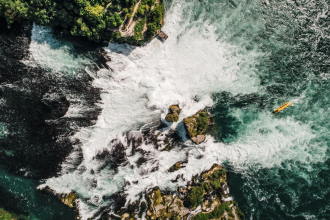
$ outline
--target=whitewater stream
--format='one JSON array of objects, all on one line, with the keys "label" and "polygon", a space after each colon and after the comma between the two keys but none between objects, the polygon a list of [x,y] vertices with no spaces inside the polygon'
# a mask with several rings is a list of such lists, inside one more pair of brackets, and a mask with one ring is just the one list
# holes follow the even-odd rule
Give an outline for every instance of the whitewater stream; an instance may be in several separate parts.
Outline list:
[{"label": "whitewater stream", "polygon": [[[156,39],[142,47],[110,43],[105,49],[111,59],[107,64],[110,68],[100,68],[97,72],[86,67],[85,71],[92,77],[94,87],[101,89],[101,100],[99,106],[102,110],[94,125],[80,129],[72,138],[80,141],[61,165],[61,172],[56,176],[45,180],[39,185],[40,189],[48,187],[57,193],[76,192],[79,196],[78,209],[82,219],[97,217],[114,202],[112,195],[119,192],[126,194],[126,204],[139,199],[140,193],[157,186],[165,190],[175,190],[179,186],[183,186],[195,175],[217,163],[223,164],[230,170],[229,181],[232,195],[248,219],[330,219],[330,163],[329,144],[330,92],[329,51],[330,45],[328,9],[330,1],[324,0],[263,0],[245,0],[241,1],[225,0],[166,0],[166,16],[163,31],[170,36],[164,43]],[[180,120],[208,106],[213,115],[215,124],[213,130],[204,143],[197,146],[185,138],[181,122],[168,125],[181,133],[181,144],[169,151],[164,151],[151,143],[141,146],[147,155],[131,154],[131,147],[127,140],[128,135],[139,135],[142,130],[164,119],[170,104],[179,104],[182,109]],[[34,25],[30,50],[33,58],[39,65],[74,76],[76,70],[92,62],[86,57],[75,56],[68,45],[54,39],[49,29]],[[110,150],[119,142],[126,147],[127,162],[115,169],[98,155]],[[166,172],[176,161],[188,160],[185,167],[173,173]],[[288,101],[294,102],[293,106],[278,114],[272,114],[272,110]],[[81,110],[79,105],[71,105],[65,117],[76,117]],[[0,123],[0,135],[5,135],[5,129]],[[176,182],[172,181],[179,173],[183,177]],[[146,158],[141,165],[137,165],[140,157]]]}]

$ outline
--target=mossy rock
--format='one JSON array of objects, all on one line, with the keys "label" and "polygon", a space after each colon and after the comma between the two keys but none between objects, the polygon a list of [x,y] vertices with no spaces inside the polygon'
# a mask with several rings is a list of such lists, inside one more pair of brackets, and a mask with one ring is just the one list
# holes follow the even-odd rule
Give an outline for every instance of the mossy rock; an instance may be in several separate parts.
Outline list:
[{"label": "mossy rock", "polygon": [[76,193],[72,192],[71,192],[68,194],[62,195],[60,199],[62,202],[63,203],[69,207],[71,208],[75,208],[76,206],[76,200],[78,197]]},{"label": "mossy rock", "polygon": [[210,122],[210,116],[208,112],[206,111],[200,111],[195,114],[195,115],[188,117],[184,119],[184,124],[188,135],[194,143],[198,144],[203,142],[204,140],[205,142],[205,135],[208,129]]},{"label": "mossy rock", "polygon": [[169,122],[177,122],[179,119],[179,115],[181,111],[181,110],[179,106],[180,105],[171,105],[168,110],[168,114],[166,115],[165,120]]}]

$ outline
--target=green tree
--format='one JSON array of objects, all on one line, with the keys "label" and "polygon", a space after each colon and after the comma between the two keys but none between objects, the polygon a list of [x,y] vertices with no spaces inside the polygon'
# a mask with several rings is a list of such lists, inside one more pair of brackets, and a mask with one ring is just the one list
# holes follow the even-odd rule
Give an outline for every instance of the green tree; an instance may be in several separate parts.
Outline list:
[{"label": "green tree", "polygon": [[28,17],[28,8],[26,3],[19,0],[0,0],[0,16],[5,18],[6,21],[9,28],[15,21],[20,21]]}]

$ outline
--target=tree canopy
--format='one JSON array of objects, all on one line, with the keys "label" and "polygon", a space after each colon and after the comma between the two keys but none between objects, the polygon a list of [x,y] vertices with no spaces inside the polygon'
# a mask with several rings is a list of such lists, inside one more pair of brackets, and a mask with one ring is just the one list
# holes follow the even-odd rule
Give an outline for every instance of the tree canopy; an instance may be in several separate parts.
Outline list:
[{"label": "tree canopy", "polygon": [[163,22],[164,10],[162,0],[68,0],[64,1],[60,0],[0,0],[0,18],[4,18],[9,29],[14,22],[19,22],[23,20],[28,20],[41,25],[48,25],[53,27],[63,33],[72,36],[81,37],[95,42],[112,41],[126,42],[134,44],[141,44],[149,40],[154,37],[156,33],[161,27]]}]

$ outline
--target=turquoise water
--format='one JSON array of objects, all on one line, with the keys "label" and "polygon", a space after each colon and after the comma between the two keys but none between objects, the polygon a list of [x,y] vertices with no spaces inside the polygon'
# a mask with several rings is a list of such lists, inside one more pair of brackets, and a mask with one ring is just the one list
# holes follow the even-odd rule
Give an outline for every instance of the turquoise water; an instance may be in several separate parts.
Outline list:
[{"label": "turquoise water", "polygon": [[4,167],[0,167],[0,191],[1,195],[0,200],[0,207],[5,208],[5,209],[14,213],[23,215],[28,217],[29,220],[43,220],[74,219],[75,214],[72,211],[72,210],[61,203],[55,198],[46,193],[35,190],[38,185],[38,181],[17,176],[15,176],[5,171]]},{"label": "turquoise water", "polygon": [[[229,39],[234,41],[245,39],[245,47],[252,49],[256,48],[266,55],[260,59],[257,68],[262,92],[246,97],[233,97],[223,94],[214,95],[217,102],[214,110],[219,128],[218,139],[230,143],[234,143],[240,141],[251,133],[255,135],[251,130],[258,130],[261,136],[274,137],[268,134],[278,131],[284,136],[278,136],[272,140],[275,148],[276,142],[283,142],[292,135],[300,132],[299,127],[289,127],[281,125],[271,126],[263,119],[263,115],[286,101],[294,101],[295,105],[281,113],[271,116],[274,120],[293,120],[302,126],[306,126],[311,130],[305,135],[310,137],[308,141],[298,142],[287,146],[287,150],[280,153],[274,157],[279,161],[275,166],[267,168],[257,163],[247,164],[247,168],[242,172],[238,172],[234,167],[231,180],[233,194],[248,219],[330,219],[330,187],[329,182],[330,156],[329,152],[330,140],[329,132],[330,128],[329,119],[330,115],[329,46],[329,38],[328,1],[301,1],[297,2],[281,1],[272,2],[266,7],[248,6],[254,4],[250,1],[245,2],[244,21],[238,26],[246,26],[252,22],[243,23],[250,19],[256,19],[251,28],[247,26],[250,31],[238,32]],[[293,157],[286,158],[285,154],[292,154],[293,151],[297,154]],[[260,148],[268,149],[260,143]],[[261,24],[254,29],[255,23]],[[255,136],[257,142],[258,136]]]}]

